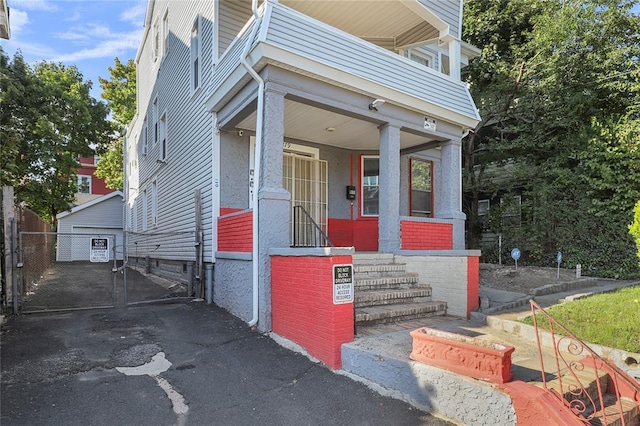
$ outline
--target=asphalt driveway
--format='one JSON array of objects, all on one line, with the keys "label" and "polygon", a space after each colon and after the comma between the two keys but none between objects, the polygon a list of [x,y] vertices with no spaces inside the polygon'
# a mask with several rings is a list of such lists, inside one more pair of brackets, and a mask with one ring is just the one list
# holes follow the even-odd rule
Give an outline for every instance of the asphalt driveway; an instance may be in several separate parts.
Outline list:
[{"label": "asphalt driveway", "polygon": [[221,309],[198,302],[192,302],[51,314],[34,314],[11,318],[2,326],[0,423],[4,426],[21,425],[444,425],[451,424],[430,416],[400,401],[381,396],[360,383],[353,381],[280,346],[267,336],[249,329],[245,324]]}]

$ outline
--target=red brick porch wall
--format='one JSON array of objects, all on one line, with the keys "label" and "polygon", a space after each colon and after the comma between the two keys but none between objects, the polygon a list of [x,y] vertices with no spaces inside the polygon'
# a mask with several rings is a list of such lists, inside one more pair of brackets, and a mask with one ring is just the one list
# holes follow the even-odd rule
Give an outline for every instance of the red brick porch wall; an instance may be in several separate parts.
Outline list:
[{"label": "red brick porch wall", "polygon": [[401,220],[401,250],[453,250],[453,225],[446,223],[424,222]]},{"label": "red brick porch wall", "polygon": [[333,264],[352,264],[352,257],[348,255],[322,257],[316,256],[271,256],[272,328],[274,332],[304,347],[309,354],[317,358],[333,369],[341,369],[341,345],[354,340],[354,308],[353,303],[333,305]]},{"label": "red brick porch wall", "polygon": [[218,222],[218,251],[225,252],[252,252],[252,211],[250,210],[241,213],[232,213],[219,217]]}]

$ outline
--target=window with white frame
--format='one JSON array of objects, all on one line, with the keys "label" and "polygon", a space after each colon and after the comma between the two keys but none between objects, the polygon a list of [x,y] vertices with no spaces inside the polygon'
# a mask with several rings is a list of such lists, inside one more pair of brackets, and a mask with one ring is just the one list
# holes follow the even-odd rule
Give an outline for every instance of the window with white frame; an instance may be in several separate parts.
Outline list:
[{"label": "window with white frame", "polygon": [[160,118],[159,123],[160,152],[159,156],[159,160],[165,161],[167,157],[168,140],[167,139],[167,115],[166,110]]},{"label": "window with white frame", "polygon": [[141,135],[141,151],[142,155],[147,155],[148,151],[148,121],[146,115],[143,122],[143,125]]},{"label": "window with white frame", "polygon": [[157,19],[153,26],[153,30],[152,47],[151,52],[152,56],[152,60],[155,61],[158,59],[160,52],[160,46],[161,40],[160,29],[159,27],[160,25]]},{"label": "window with white frame", "polygon": [[191,33],[190,48],[191,88],[193,94],[200,86],[200,68],[201,46],[201,38],[200,31],[201,19],[199,14],[194,21]]},{"label": "window with white frame", "polygon": [[168,16],[169,12],[170,11],[166,10],[163,16],[162,25],[162,52],[163,56],[167,54],[169,47],[169,20]]},{"label": "window with white frame", "polygon": [[158,141],[159,134],[158,121],[159,117],[158,112],[158,100],[157,95],[154,99],[152,107],[152,116],[153,124],[152,133],[153,131],[152,141],[153,147]]},{"label": "window with white frame", "polygon": [[361,212],[362,216],[377,216],[379,213],[379,157],[367,156],[362,156],[361,173],[361,187],[362,205]]},{"label": "window with white frame", "polygon": [[477,211],[478,219],[481,224],[483,229],[487,229],[489,226],[490,201],[491,199],[482,199],[478,201],[478,207]]},{"label": "window with white frame", "polygon": [[411,216],[431,217],[433,209],[432,202],[432,173],[433,162],[411,158],[410,161],[410,184],[411,188],[410,199],[410,212]]},{"label": "window with white frame", "polygon": [[82,193],[91,194],[91,186],[92,176],[88,175],[77,175],[77,181],[78,193]]},{"label": "window with white frame", "polygon": [[152,180],[151,191],[151,221],[153,226],[156,227],[158,224],[158,218],[157,201],[158,197],[157,182],[155,179],[153,182]]},{"label": "window with white frame", "polygon": [[429,55],[412,49],[408,49],[404,51],[404,56],[410,59],[415,62],[425,66],[429,68],[433,68],[433,58]]},{"label": "window with white frame", "polygon": [[142,226],[142,230],[145,231],[148,229],[148,194],[146,189],[144,189],[142,195],[142,216],[141,220]]}]

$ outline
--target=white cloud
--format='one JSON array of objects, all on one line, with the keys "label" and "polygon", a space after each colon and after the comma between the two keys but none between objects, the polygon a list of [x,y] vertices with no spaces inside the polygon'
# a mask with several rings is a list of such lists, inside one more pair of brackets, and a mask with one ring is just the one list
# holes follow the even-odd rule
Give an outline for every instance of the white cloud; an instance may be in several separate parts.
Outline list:
[{"label": "white cloud", "polygon": [[9,5],[12,9],[11,13],[13,19],[13,8],[17,7],[28,10],[49,11],[54,11],[58,10],[57,5],[52,2],[48,0],[10,0]]},{"label": "white cloud", "polygon": [[51,59],[53,62],[73,62],[86,59],[103,58],[112,58],[115,56],[122,55],[124,51],[132,49],[137,50],[142,33],[142,29],[127,33],[109,33],[109,39],[96,43],[94,48],[84,49],[78,51],[59,55]]},{"label": "white cloud", "polygon": [[81,16],[80,12],[77,10],[75,10],[72,15],[69,16],[65,18],[65,21],[70,22],[75,22],[80,20]]},{"label": "white cloud", "polygon": [[24,11],[17,9],[11,9],[10,14],[10,23],[12,35],[14,37],[19,34],[24,26],[29,23],[28,13]]},{"label": "white cloud", "polygon": [[146,10],[146,6],[145,3],[138,2],[137,4],[130,8],[123,11],[120,15],[120,21],[128,22],[137,26],[142,26]]}]

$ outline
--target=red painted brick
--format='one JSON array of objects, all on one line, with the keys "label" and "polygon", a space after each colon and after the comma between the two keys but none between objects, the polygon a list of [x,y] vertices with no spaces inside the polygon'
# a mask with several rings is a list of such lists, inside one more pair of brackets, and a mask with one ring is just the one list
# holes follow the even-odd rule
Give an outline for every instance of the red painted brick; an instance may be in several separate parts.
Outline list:
[{"label": "red painted brick", "polygon": [[333,264],[352,264],[351,256],[317,257],[295,257],[273,256],[271,260],[272,274],[272,327],[274,332],[299,344],[311,354],[332,368],[339,369],[341,365],[341,344],[353,341],[353,304],[334,305],[332,281]]},{"label": "red painted brick", "polygon": [[469,320],[471,312],[477,310],[479,306],[479,257],[475,256],[469,256],[467,259],[467,317]]},{"label": "red painted brick", "polygon": [[401,248],[404,250],[453,250],[453,227],[451,224],[426,222],[401,221]]},{"label": "red painted brick", "polygon": [[221,216],[218,221],[218,251],[235,252],[252,252],[252,211],[236,215]]}]

